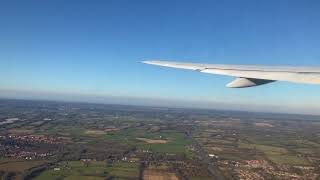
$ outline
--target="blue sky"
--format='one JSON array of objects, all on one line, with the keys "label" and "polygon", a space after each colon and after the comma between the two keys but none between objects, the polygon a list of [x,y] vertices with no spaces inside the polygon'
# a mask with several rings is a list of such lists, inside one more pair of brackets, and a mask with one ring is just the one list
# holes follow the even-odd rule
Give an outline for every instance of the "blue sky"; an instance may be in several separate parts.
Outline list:
[{"label": "blue sky", "polygon": [[201,63],[276,65],[320,66],[320,1],[280,0],[258,1],[254,0],[198,1],[178,1],[172,0],[152,1],[112,0],[80,1],[65,0],[45,1],[38,0],[22,1],[1,1],[0,15],[0,97],[7,97],[94,101],[102,102],[139,104],[188,106],[289,112],[308,113],[320,113],[315,110],[320,109],[320,86],[278,82],[264,86],[246,89],[228,89],[224,86],[233,78],[158,67],[142,64],[141,60],[159,59]]}]

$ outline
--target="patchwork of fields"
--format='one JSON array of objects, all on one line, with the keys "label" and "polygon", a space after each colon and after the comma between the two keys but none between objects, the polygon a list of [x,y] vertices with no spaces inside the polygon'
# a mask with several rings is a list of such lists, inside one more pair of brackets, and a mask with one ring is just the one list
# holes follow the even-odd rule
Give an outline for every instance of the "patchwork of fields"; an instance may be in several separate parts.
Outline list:
[{"label": "patchwork of fields", "polygon": [[106,164],[106,162],[100,161],[91,161],[87,164],[81,161],[71,161],[67,162],[61,162],[54,167],[56,168],[45,171],[35,178],[37,180],[53,180],[58,179],[75,180],[84,179],[82,180],[91,179],[105,179],[109,176],[114,178],[112,179],[138,179],[139,175],[139,169],[137,163],[133,163],[117,162],[111,164]]},{"label": "patchwork of fields", "polygon": [[51,102],[5,101],[0,101],[0,121],[4,122],[0,127],[0,175],[2,179],[35,179],[39,180],[62,179],[72,180],[87,179],[187,179],[195,180],[220,179],[267,179],[271,177],[275,179],[320,179],[320,118],[312,116],[262,114],[254,114],[239,112],[201,110],[157,108],[129,106],[88,104]]}]

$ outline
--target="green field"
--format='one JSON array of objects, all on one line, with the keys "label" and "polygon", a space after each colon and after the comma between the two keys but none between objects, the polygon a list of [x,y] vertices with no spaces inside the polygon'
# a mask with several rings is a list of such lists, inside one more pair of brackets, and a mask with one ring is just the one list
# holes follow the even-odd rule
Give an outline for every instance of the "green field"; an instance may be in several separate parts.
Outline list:
[{"label": "green field", "polygon": [[58,126],[54,127],[49,127],[48,129],[44,129],[41,131],[40,131],[36,133],[47,135],[53,135],[63,133],[68,134],[68,136],[73,136],[77,137],[87,135],[85,134],[85,130],[84,128],[72,127],[65,127]]},{"label": "green field", "polygon": [[139,174],[138,164],[136,163],[116,162],[111,165],[107,165],[104,161],[91,161],[87,167],[83,162],[79,161],[71,161],[67,163],[67,162],[60,163],[57,167],[61,168],[62,170],[56,171],[52,168],[42,173],[34,179],[39,180],[43,180],[64,179],[71,180],[76,179],[74,180],[89,179],[104,179],[107,177],[111,177],[114,179],[138,178]]},{"label": "green field", "polygon": [[291,154],[287,149],[280,147],[265,145],[256,144],[252,144],[240,142],[239,144],[239,148],[250,149],[255,149],[264,153],[268,159],[277,164],[281,164],[298,165],[310,165],[308,161],[302,157],[299,157],[296,155]]},{"label": "green field", "polygon": [[[152,150],[153,152],[166,153],[188,153],[187,146],[190,142],[187,138],[185,134],[179,132],[166,130],[168,131],[151,132],[144,129],[126,129],[111,133],[110,133],[104,136],[108,140],[109,140],[136,146],[138,149],[143,150]],[[148,143],[137,140],[136,138],[161,139],[166,140],[167,140],[167,143],[163,144],[148,144]]]}]

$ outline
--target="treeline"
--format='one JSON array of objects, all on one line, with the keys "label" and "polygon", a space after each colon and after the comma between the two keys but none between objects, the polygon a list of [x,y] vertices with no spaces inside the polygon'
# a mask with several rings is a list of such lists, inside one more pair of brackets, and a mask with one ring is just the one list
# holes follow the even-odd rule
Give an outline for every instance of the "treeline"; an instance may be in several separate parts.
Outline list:
[{"label": "treeline", "polygon": [[46,170],[52,166],[53,165],[57,163],[58,162],[49,162],[49,163],[41,165],[37,167],[34,167],[30,169],[24,173],[23,174],[21,179],[27,180],[31,180],[32,178],[37,176],[42,172]]}]

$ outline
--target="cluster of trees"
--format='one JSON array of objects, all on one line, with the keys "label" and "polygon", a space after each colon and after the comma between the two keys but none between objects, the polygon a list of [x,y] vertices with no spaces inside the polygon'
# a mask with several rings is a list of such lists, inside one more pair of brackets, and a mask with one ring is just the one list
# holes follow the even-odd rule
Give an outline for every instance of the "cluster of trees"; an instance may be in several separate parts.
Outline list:
[{"label": "cluster of trees", "polygon": [[16,176],[16,173],[14,172],[8,172],[0,171],[1,179],[4,180],[10,180]]}]

